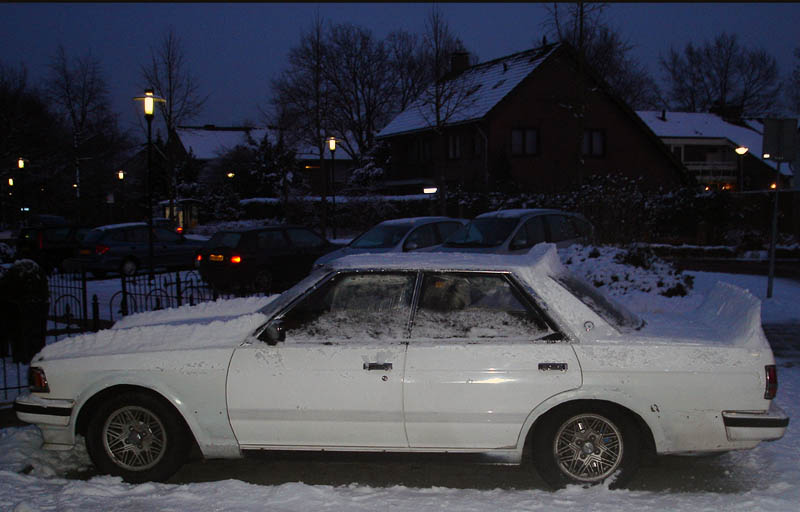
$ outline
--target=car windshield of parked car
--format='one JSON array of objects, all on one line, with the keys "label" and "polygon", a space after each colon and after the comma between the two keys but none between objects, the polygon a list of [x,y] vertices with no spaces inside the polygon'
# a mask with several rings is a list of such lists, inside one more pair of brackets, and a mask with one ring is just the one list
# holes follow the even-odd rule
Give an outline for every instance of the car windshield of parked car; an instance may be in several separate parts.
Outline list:
[{"label": "car windshield of parked car", "polygon": [[221,247],[236,248],[241,240],[242,234],[233,232],[217,232],[211,237],[207,243],[207,247]]},{"label": "car windshield of parked car", "polygon": [[635,314],[620,304],[606,296],[590,284],[568,273],[558,275],[555,279],[579,300],[602,318],[620,330],[638,330],[644,326],[644,321]]},{"label": "car windshield of parked car", "polygon": [[106,232],[105,230],[97,229],[91,229],[86,235],[83,240],[83,241],[87,243],[91,243],[95,242],[99,240],[103,237]]},{"label": "car windshield of parked car", "polygon": [[376,340],[389,341],[405,338],[416,276],[413,272],[399,273],[368,273],[340,274],[335,276],[297,304],[280,319],[280,324],[286,334],[286,343],[329,343],[334,340],[372,341]]},{"label": "car windshield of parked car", "polygon": [[447,247],[493,247],[502,244],[508,237],[514,229],[518,222],[517,218],[476,218],[450,236],[444,245]]},{"label": "car windshield of parked car", "polygon": [[350,243],[351,248],[363,249],[390,248],[396,246],[402,239],[409,230],[411,226],[406,224],[382,224],[374,227],[361,235]]},{"label": "car windshield of parked car", "polygon": [[538,313],[525,306],[520,294],[502,274],[446,273],[425,274],[422,285],[418,309],[414,317],[411,333],[412,338],[455,339],[488,339],[493,340],[515,338],[529,341],[550,335],[554,333],[544,318]]}]

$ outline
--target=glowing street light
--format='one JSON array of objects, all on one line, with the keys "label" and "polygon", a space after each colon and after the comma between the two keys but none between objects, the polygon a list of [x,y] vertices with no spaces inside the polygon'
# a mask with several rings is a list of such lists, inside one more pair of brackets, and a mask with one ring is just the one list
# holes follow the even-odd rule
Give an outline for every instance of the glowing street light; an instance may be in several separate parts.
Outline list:
[{"label": "glowing street light", "polygon": [[335,184],[335,161],[336,141],[335,137],[332,136],[327,139],[329,149],[331,153],[331,162],[330,177],[331,185],[332,207],[332,216],[331,220],[332,228],[332,233],[334,240],[336,237],[336,222],[335,217],[336,207]]}]

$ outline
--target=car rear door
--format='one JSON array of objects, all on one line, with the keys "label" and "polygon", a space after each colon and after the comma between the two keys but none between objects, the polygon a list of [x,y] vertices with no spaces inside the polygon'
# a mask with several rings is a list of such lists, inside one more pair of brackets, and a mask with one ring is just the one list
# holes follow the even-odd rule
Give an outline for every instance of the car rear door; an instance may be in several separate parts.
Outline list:
[{"label": "car rear door", "polygon": [[403,423],[402,379],[407,345],[405,337],[417,273],[339,273],[270,322],[270,330],[284,332],[285,339],[272,345],[255,339],[235,351],[230,364],[227,387],[228,413],[235,434],[242,448],[277,447],[345,447],[356,449],[404,448],[408,446]]},{"label": "car rear door", "polygon": [[516,447],[525,420],[536,406],[553,395],[580,387],[582,381],[580,369],[573,348],[553,324],[504,274],[466,273],[427,273],[422,282],[418,307],[413,320],[406,360],[404,395],[405,425],[410,447],[424,449],[501,449]]}]

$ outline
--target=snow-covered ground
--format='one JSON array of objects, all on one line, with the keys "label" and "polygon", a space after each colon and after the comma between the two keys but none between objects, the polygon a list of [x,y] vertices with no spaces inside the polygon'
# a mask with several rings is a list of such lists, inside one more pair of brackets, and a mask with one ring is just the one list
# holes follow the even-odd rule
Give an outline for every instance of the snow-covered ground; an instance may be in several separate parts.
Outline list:
[{"label": "snow-covered ground", "polygon": [[[792,423],[784,438],[772,443],[763,443],[754,450],[724,454],[712,459],[683,459],[660,471],[642,469],[633,490],[610,490],[603,486],[585,489],[577,485],[552,493],[532,476],[531,483],[517,490],[504,485],[488,490],[428,486],[416,488],[391,483],[387,486],[352,483],[338,486],[287,480],[275,485],[259,485],[234,479],[205,483],[132,485],[111,477],[92,477],[88,481],[65,478],[91,466],[83,445],[67,452],[47,452],[40,449],[41,437],[36,427],[0,429],[0,511],[22,512],[52,510],[96,511],[115,510],[193,510],[197,512],[225,510],[261,510],[294,511],[320,510],[371,511],[378,507],[399,511],[458,510],[462,511],[580,509],[627,511],[678,510],[707,511],[797,510],[800,499],[800,434]],[[617,249],[574,247],[560,252],[561,258],[572,270],[644,316],[660,312],[686,312],[696,308],[718,280],[726,281],[750,290],[762,303],[763,323],[800,323],[800,282],[777,278],[773,298],[765,300],[767,277],[687,271],[688,279],[656,261],[647,269],[616,261]],[[800,410],[800,376],[798,356],[780,360],[780,386],[777,403],[796,419]],[[682,283],[687,290],[686,296],[662,296],[667,290],[679,291]],[[96,282],[103,291],[113,285]],[[161,311],[166,322],[170,313]]]}]

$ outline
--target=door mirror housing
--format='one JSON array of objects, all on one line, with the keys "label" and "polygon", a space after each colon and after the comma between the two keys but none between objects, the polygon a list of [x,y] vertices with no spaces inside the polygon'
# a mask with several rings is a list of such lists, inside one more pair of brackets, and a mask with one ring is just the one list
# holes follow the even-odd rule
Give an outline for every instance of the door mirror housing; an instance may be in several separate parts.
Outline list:
[{"label": "door mirror housing", "polygon": [[278,321],[270,322],[258,337],[259,340],[264,342],[271,346],[277,345],[277,343],[285,341],[286,336],[285,331]]}]

